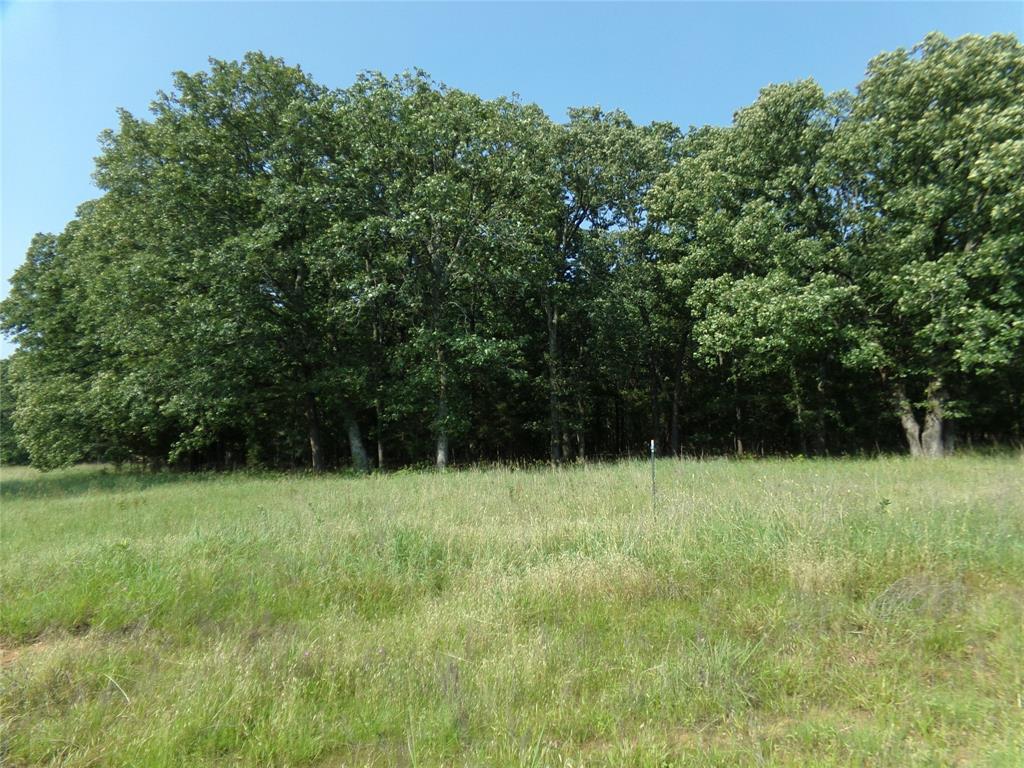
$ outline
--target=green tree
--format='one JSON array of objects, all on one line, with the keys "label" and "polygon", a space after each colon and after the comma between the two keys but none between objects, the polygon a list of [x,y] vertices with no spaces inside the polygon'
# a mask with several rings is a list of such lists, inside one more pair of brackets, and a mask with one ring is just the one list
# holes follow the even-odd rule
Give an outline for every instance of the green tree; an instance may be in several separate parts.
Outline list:
[{"label": "green tree", "polygon": [[588,340],[599,331],[594,323],[609,319],[607,312],[594,313],[600,293],[615,282],[608,279],[624,246],[640,242],[636,235],[647,219],[642,197],[659,173],[668,167],[668,149],[676,131],[666,124],[638,127],[621,111],[605,112],[596,107],[570,109],[568,123],[552,127],[549,147],[548,194],[554,198],[535,214],[547,222],[541,231],[547,239],[537,252],[538,256],[531,273],[541,299],[547,337],[545,360],[548,400],[549,460],[555,465],[570,453],[570,433],[576,432],[576,453],[583,455],[586,414],[591,403],[586,382],[593,379],[594,367],[603,352],[593,350]]},{"label": "green tree", "polygon": [[509,363],[517,354],[515,340],[498,336],[491,321],[500,311],[501,290],[513,281],[533,233],[526,202],[535,198],[536,180],[528,151],[530,138],[545,122],[540,110],[503,99],[490,101],[433,83],[421,72],[390,80],[368,75],[348,93],[348,108],[354,110],[365,129],[362,155],[369,164],[358,172],[376,181],[378,203],[370,218],[360,228],[367,260],[365,291],[378,318],[386,297],[396,307],[390,318],[401,328],[403,344],[392,352],[404,373],[402,386],[394,388],[390,409],[404,415],[429,414],[436,467],[443,468],[449,463],[451,438],[463,436],[468,429],[467,386],[475,372]]},{"label": "green tree", "polygon": [[178,73],[144,120],[122,111],[118,128],[105,134],[95,176],[103,194],[83,205],[62,233],[36,237],[0,309],[0,325],[19,345],[0,373],[0,460],[21,447],[43,469],[91,459],[191,466],[371,466],[363,435],[375,439],[377,465],[516,457],[564,459],[634,450],[649,439],[694,451],[811,451],[886,448],[899,440],[898,421],[914,454],[940,454],[956,423],[966,438],[1018,439],[1024,422],[1024,196],[1024,81],[1021,45],[1011,36],[945,38],[933,34],[918,47],[877,57],[857,94],[826,94],[811,80],[769,87],[726,128],[693,128],[683,138],[671,124],[636,125],[622,112],[575,108],[562,126],[514,99],[485,99],[437,84],[421,71],[389,79],[369,72],[344,91],[324,89],[300,69],[257,53],[236,62],[211,61],[209,72]]},{"label": "green tree", "polygon": [[959,394],[969,378],[1019,369],[1024,339],[1024,231],[1022,227],[1024,160],[1024,48],[1012,35],[966,36],[953,41],[933,33],[913,49],[900,49],[874,58],[852,104],[851,117],[838,129],[825,165],[843,202],[852,277],[859,289],[866,309],[854,363],[874,368],[886,385],[913,455],[942,455],[945,420],[966,415],[971,407]]},{"label": "green tree", "polygon": [[[177,453],[200,449],[239,427],[250,436],[283,414],[302,413],[312,469],[324,468],[323,401],[329,398],[340,412],[348,432],[353,462],[364,469],[367,460],[351,403],[360,382],[358,338],[333,308],[345,299],[344,285],[353,265],[332,247],[331,228],[352,215],[351,186],[330,160],[345,148],[333,131],[334,95],[312,82],[301,70],[255,53],[240,63],[211,61],[211,73],[176,74],[174,91],[155,101],[151,123],[123,114],[119,133],[108,135],[96,176],[118,214],[131,220],[135,254],[128,267],[162,283],[134,302],[119,302],[128,323],[148,308],[156,319],[141,345],[159,368],[170,362],[176,368],[174,391],[161,394],[162,408],[189,427],[174,446]],[[124,296],[139,295],[122,268]]]},{"label": "green tree", "polygon": [[89,396],[88,378],[97,368],[97,354],[84,308],[83,275],[71,255],[71,233],[60,237],[39,234],[33,239],[24,262],[12,276],[10,293],[0,307],[4,331],[17,342],[18,350],[6,367],[14,409],[10,419],[18,442],[28,453],[32,464],[42,469],[51,469],[76,462],[101,452],[98,426]]},{"label": "green tree", "polygon": [[817,450],[825,449],[825,387],[845,345],[845,319],[857,305],[857,289],[846,277],[835,203],[829,189],[815,179],[817,163],[845,110],[845,96],[829,97],[811,80],[763,89],[754,105],[739,111],[729,129],[699,130],[691,134],[679,163],[659,183],[650,202],[662,227],[661,245],[667,251],[666,271],[686,296],[694,317],[691,329],[702,362],[720,366],[731,381],[735,411],[734,436],[736,450],[742,454],[745,416],[738,395],[740,382],[754,384],[775,378],[786,381],[787,404],[796,422],[800,451],[808,451],[807,433],[812,431]]}]

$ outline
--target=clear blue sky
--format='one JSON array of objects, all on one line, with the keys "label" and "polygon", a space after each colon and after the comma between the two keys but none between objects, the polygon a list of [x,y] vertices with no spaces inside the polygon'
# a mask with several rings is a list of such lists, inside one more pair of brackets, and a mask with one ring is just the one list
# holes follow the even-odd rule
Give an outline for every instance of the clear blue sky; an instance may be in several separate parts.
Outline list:
[{"label": "clear blue sky", "polygon": [[[2,117],[0,207],[2,234],[1,296],[35,231],[61,231],[79,203],[98,194],[90,179],[98,132],[115,124],[117,106],[141,115],[158,89],[169,88],[171,71],[204,69],[208,57],[234,59],[255,48],[298,64],[326,86],[347,87],[361,69],[392,73],[419,66],[447,84],[489,97],[516,92],[560,120],[568,106],[593,104],[626,110],[636,121],[669,120],[681,125],[727,123],[736,109],[753,101],[762,85],[813,76],[828,90],[856,87],[870,58],[881,51],[912,45],[933,29],[954,37],[965,33],[1024,32],[1024,2],[960,3],[512,3],[56,2],[0,1],[2,33]],[[9,354],[12,346],[3,341],[0,356]]]}]

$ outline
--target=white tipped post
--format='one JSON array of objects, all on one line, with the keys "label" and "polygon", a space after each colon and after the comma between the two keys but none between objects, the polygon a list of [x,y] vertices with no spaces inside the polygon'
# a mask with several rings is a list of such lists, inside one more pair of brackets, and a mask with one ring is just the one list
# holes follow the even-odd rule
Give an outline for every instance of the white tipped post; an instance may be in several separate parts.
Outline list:
[{"label": "white tipped post", "polygon": [[650,443],[651,476],[652,504],[652,514],[656,514],[656,480],[655,457],[655,440],[651,438]]}]

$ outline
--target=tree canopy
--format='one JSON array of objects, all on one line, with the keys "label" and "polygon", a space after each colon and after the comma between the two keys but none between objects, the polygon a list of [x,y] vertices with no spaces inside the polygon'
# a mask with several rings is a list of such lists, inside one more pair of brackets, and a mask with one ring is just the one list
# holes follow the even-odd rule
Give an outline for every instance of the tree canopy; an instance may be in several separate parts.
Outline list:
[{"label": "tree canopy", "polygon": [[176,73],[171,92],[158,94],[146,119],[121,111],[118,127],[103,134],[94,177],[102,195],[83,204],[62,233],[37,235],[0,308],[0,322],[18,350],[0,369],[0,459],[51,468],[86,459],[194,467],[376,467],[513,459],[561,461],[628,454],[652,439],[671,453],[834,453],[902,449],[938,456],[960,442],[1020,441],[1024,404],[1024,50],[1013,36],[947,38],[933,33],[917,46],[878,55],[856,92],[828,94],[812,80],[768,86],[725,127],[638,126],[623,112],[574,107],[563,124],[515,98],[486,99],[437,83],[420,71],[391,78],[367,72],[346,89],[329,89],[281,60],[251,52],[240,63],[211,60],[209,72]]}]

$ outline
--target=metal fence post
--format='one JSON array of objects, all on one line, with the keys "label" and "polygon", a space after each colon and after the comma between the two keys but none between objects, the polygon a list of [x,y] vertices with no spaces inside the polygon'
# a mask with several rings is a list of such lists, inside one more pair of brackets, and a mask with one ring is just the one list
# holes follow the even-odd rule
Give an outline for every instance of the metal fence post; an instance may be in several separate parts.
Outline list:
[{"label": "metal fence post", "polygon": [[655,440],[651,438],[650,445],[651,477],[652,507],[652,514],[656,514],[656,480],[655,457]]}]

